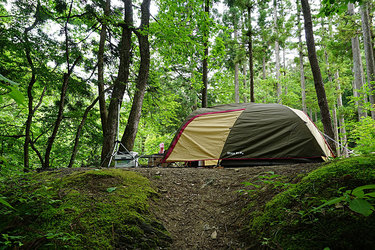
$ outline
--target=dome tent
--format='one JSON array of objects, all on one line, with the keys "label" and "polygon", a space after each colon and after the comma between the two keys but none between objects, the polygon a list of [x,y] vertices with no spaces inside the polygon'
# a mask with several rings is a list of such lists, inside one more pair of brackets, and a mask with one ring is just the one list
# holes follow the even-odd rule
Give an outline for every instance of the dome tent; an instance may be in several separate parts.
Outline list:
[{"label": "dome tent", "polygon": [[184,162],[221,160],[221,165],[253,165],[277,163],[306,162],[313,162],[322,161],[326,157],[334,157],[328,145],[317,128],[304,112],[277,104],[266,104],[247,103],[243,104],[235,104],[221,105],[209,108],[199,108],[188,116],[176,134],[164,157],[163,162]]}]

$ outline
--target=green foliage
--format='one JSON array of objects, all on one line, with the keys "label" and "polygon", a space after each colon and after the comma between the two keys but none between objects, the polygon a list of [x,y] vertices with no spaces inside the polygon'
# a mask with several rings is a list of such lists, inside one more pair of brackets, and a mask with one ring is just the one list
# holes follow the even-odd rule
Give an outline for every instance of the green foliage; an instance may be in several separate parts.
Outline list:
[{"label": "green foliage", "polygon": [[15,209],[6,201],[5,197],[0,197],[0,203],[3,205],[9,207],[7,208]]},{"label": "green foliage", "polygon": [[358,2],[362,4],[363,0],[323,0],[321,4],[322,4],[322,6],[319,15],[322,16],[328,16],[336,14],[340,14],[344,13],[347,9],[348,2],[349,3],[354,3]]},{"label": "green foliage", "polygon": [[369,117],[365,117],[367,118],[362,118],[359,122],[351,123],[350,125],[351,129],[349,135],[349,141],[355,144],[354,150],[359,153],[364,154],[375,152],[375,120],[374,120]]},{"label": "green foliage", "polygon": [[[371,233],[375,228],[375,219],[372,213],[373,200],[372,193],[373,185],[375,181],[375,156],[365,156],[333,161],[312,172],[305,177],[296,185],[277,195],[264,206],[259,208],[250,216],[249,233],[253,239],[262,242],[265,238],[270,247],[277,246],[287,249],[322,249],[327,246],[334,249],[345,248],[360,248],[364,249],[373,246],[374,242]],[[350,190],[344,192],[341,190]]]},{"label": "green foliage", "polygon": [[342,196],[334,198],[326,202],[318,207],[313,209],[313,211],[318,211],[325,206],[334,205],[341,203],[348,206],[352,211],[359,213],[365,216],[371,215],[374,209],[375,199],[375,192],[364,193],[364,190],[375,190],[375,185],[373,184],[371,185],[364,185],[356,188],[352,190],[348,190],[344,192]]},{"label": "green foliage", "polygon": [[168,245],[170,239],[165,229],[152,216],[148,210],[148,200],[156,193],[150,186],[148,180],[133,172],[116,169],[108,170],[97,170],[83,171],[62,170],[62,171],[25,174],[18,176],[10,176],[1,185],[1,192],[15,209],[6,206],[0,207],[0,212],[2,219],[0,223],[0,230],[2,234],[0,241],[1,246],[11,247],[22,246],[28,248],[37,244],[41,248],[51,248],[98,249],[121,248],[134,249],[138,248],[147,249]]},{"label": "green foliage", "polygon": [[[16,88],[16,86],[20,85],[8,79],[2,75],[0,73],[0,88],[3,88],[8,90],[9,92],[6,93],[6,94],[17,102],[17,104],[21,105],[25,105],[24,100],[25,99],[22,93]],[[6,84],[2,83],[1,81],[3,81],[9,84]],[[1,99],[1,95],[0,98],[0,103],[2,103]]]},{"label": "green foliage", "polygon": [[251,193],[260,191],[260,187],[261,188],[265,186],[271,187],[273,189],[278,189],[279,191],[284,190],[294,185],[286,181],[284,177],[280,175],[276,174],[272,171],[268,171],[270,172],[265,172],[265,173],[256,177],[254,181],[250,182],[250,181],[243,182],[242,184],[248,188],[239,190],[240,193]]}]

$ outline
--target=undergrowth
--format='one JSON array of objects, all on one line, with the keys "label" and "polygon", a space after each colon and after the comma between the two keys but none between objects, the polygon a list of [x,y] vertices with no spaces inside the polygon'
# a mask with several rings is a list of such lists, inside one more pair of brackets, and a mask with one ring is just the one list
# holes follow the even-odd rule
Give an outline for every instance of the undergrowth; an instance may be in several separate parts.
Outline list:
[{"label": "undergrowth", "polygon": [[[351,190],[357,190],[360,186],[375,184],[375,156],[362,156],[345,159],[336,160],[313,171],[295,185],[291,185],[288,189],[278,194],[262,206],[256,206],[252,207],[247,231],[250,238],[258,243],[258,247],[264,246],[273,248],[290,249],[372,249],[375,244],[374,232],[375,228],[375,218],[374,213],[358,213],[349,206],[350,199],[355,199],[359,197],[350,196]],[[327,202],[339,196],[340,201]],[[367,198],[369,202],[374,202],[370,194]],[[347,200],[340,198],[343,194],[347,196]]]},{"label": "undergrowth", "polygon": [[168,246],[171,239],[163,226],[155,220],[148,210],[148,199],[156,195],[155,191],[151,188],[148,180],[133,172],[116,169],[108,169],[104,170],[76,171],[50,171],[39,173],[22,174],[9,177],[0,184],[2,200],[6,202],[0,205],[0,249],[22,247],[28,249],[72,248],[77,249],[147,249]]}]

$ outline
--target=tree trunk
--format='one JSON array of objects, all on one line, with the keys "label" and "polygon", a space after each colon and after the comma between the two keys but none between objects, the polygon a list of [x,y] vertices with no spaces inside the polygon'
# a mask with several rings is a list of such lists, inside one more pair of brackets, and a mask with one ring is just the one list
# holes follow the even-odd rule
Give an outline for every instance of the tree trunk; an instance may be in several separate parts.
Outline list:
[{"label": "tree trunk", "polygon": [[[363,91],[364,82],[363,69],[360,48],[358,36],[355,36],[351,38],[352,51],[353,57],[353,69],[354,73],[353,90],[353,94],[355,99],[355,103],[357,107],[358,113],[358,121],[359,121],[361,117],[367,117],[367,112],[364,111],[362,107],[364,105],[367,103],[367,98],[365,94],[366,93],[360,93],[362,89]],[[354,5],[350,3],[348,5],[348,14],[352,16],[354,15]]]},{"label": "tree trunk", "polygon": [[[363,33],[364,47],[366,60],[367,74],[367,78],[368,84],[372,92],[373,93],[369,95],[369,99],[373,109],[375,104],[375,85],[371,82],[375,81],[375,63],[374,58],[373,45],[371,37],[371,33],[370,31],[371,27],[369,25],[369,19],[368,4],[365,0],[361,6],[362,31]],[[375,111],[371,110],[371,115],[372,119],[375,119]]]},{"label": "tree trunk", "polygon": [[63,78],[63,82],[61,90],[59,105],[58,115],[55,122],[52,134],[48,139],[47,144],[44,160],[44,164],[41,168],[46,169],[50,167],[50,155],[52,148],[54,142],[60,125],[63,118],[63,114],[65,105],[65,99],[67,90],[69,83],[70,77],[73,72],[75,66],[77,65],[81,58],[81,56],[79,56],[75,59],[74,63],[70,66],[70,51],[69,42],[68,29],[68,25],[72,11],[73,0],[70,5],[68,16],[64,26],[65,40],[65,52],[67,67],[67,73],[64,73]]},{"label": "tree trunk", "polygon": [[[242,69],[243,71],[242,70],[243,78],[243,85],[245,90],[247,89],[247,85],[246,76],[247,72],[246,71],[246,64],[245,62]],[[247,101],[247,96],[246,91],[243,96],[244,98],[244,102],[247,103],[248,99]]]},{"label": "tree trunk", "polygon": [[340,156],[340,151],[339,138],[338,127],[337,114],[336,107],[335,105],[332,111],[333,122],[334,132],[334,138],[337,151],[336,154],[338,156]]},{"label": "tree trunk", "polygon": [[204,7],[204,11],[207,19],[205,23],[204,24],[204,32],[203,36],[204,42],[203,41],[204,53],[202,69],[202,79],[203,83],[202,94],[202,107],[207,107],[207,98],[208,78],[208,56],[209,52],[208,47],[209,26],[208,28],[209,8],[210,0],[205,0]]},{"label": "tree trunk", "polygon": [[78,150],[78,146],[82,129],[84,125],[87,118],[88,114],[95,105],[99,99],[99,97],[97,97],[86,109],[84,113],[81,121],[79,126],[78,126],[75,138],[75,140],[71,156],[70,161],[68,165],[68,168],[74,167],[73,166]]},{"label": "tree trunk", "polygon": [[275,0],[273,1],[274,9],[274,14],[273,18],[274,24],[274,31],[276,35],[275,46],[276,70],[276,78],[277,84],[276,82],[277,92],[277,102],[281,104],[282,102],[281,93],[282,95],[282,90],[280,80],[280,57],[278,35],[277,19],[278,21],[277,12],[277,0]]},{"label": "tree trunk", "polygon": [[[235,80],[234,84],[235,90],[235,103],[239,103],[240,100],[239,95],[239,64],[237,60],[235,60],[235,73],[234,71]],[[236,44],[237,44],[238,36],[236,26],[234,29],[234,39]],[[237,50],[237,45],[236,48]]]},{"label": "tree trunk", "polygon": [[98,83],[99,101],[100,113],[103,135],[103,137],[105,137],[106,131],[106,125],[108,114],[106,104],[104,81],[104,56],[105,44],[107,33],[107,23],[108,17],[110,13],[110,4],[111,4],[110,0],[106,0],[106,1],[104,9],[104,20],[102,20],[102,28],[100,33],[100,37],[98,55]]},{"label": "tree trunk", "polygon": [[54,125],[54,128],[51,136],[48,138],[46,150],[44,160],[44,164],[41,168],[45,169],[49,168],[50,159],[50,155],[54,141],[56,137],[60,124],[63,118],[63,112],[65,105],[65,99],[69,81],[69,75],[66,73],[64,73],[63,78],[63,82],[61,91],[60,96],[58,115]]},{"label": "tree trunk", "polygon": [[119,107],[122,101],[123,96],[128,82],[130,68],[131,56],[131,40],[133,24],[133,17],[132,0],[124,0],[125,13],[124,16],[124,24],[122,27],[122,35],[120,45],[119,43],[120,61],[118,75],[114,83],[111,99],[108,110],[107,124],[106,125],[107,133],[104,138],[101,156],[101,166],[107,167],[109,164],[110,158],[114,148],[118,126]]},{"label": "tree trunk", "polygon": [[[24,172],[28,172],[30,170],[29,161],[29,146],[31,139],[30,135],[32,120],[35,112],[33,109],[33,99],[32,90],[34,85],[36,81],[36,72],[31,55],[31,51],[28,37],[28,33],[35,28],[39,21],[37,16],[33,24],[24,30],[24,41],[26,58],[29,65],[31,69],[31,77],[28,86],[27,90],[28,102],[28,115],[27,120],[25,124],[25,136],[23,158],[24,156]],[[40,3],[38,2],[36,9],[36,13],[38,13],[40,8]]]},{"label": "tree trunk", "polygon": [[[346,131],[345,124],[344,113],[343,115],[340,111],[339,116],[339,124],[341,141],[341,145],[346,145],[347,141]],[[337,104],[339,111],[342,109],[343,105],[342,99],[341,88],[339,78],[339,73],[340,72],[336,71],[335,78],[337,82],[337,89],[338,95],[337,100]],[[343,156],[348,157],[348,152],[343,147]]]},{"label": "tree trunk", "polygon": [[126,148],[127,150],[132,151],[134,146],[134,142],[136,137],[139,121],[140,120],[144,97],[149,76],[150,60],[150,47],[148,37],[148,33],[150,10],[150,0],[143,0],[143,3],[141,5],[141,22],[140,31],[135,31],[139,41],[140,56],[141,58],[136,88],[135,95],[133,99],[132,107],[129,116],[128,122],[123,135],[121,142]]},{"label": "tree trunk", "polygon": [[31,78],[29,82],[27,90],[28,102],[28,115],[27,120],[25,126],[25,132],[24,153],[24,172],[28,172],[30,170],[29,161],[29,154],[30,134],[31,126],[34,113],[33,110],[33,99],[32,90],[34,85],[36,81],[35,73],[35,69],[30,53],[30,48],[28,42],[27,36],[27,32],[25,30],[25,47],[27,60],[29,65],[31,69]]},{"label": "tree trunk", "polygon": [[[327,135],[331,138],[334,138],[334,134],[327,100],[324,86],[319,66],[315,49],[315,45],[313,33],[313,29],[311,15],[310,7],[308,1],[309,0],[301,0],[302,5],[302,9],[305,22],[304,24],[305,28],[305,32],[306,40],[308,51],[308,55],[313,76],[315,88],[319,105],[323,124],[325,133]],[[336,147],[334,143],[330,140],[328,140],[330,146],[333,152],[336,152]]]},{"label": "tree trunk", "polygon": [[[265,80],[266,80],[266,58],[265,54],[262,58],[262,79]],[[264,54],[266,53],[264,50]]]},{"label": "tree trunk", "polygon": [[301,11],[301,7],[299,3],[299,0],[297,0],[297,12],[298,10],[297,16],[297,20],[298,30],[297,28],[298,34],[298,45],[299,55],[300,73],[301,89],[302,109],[305,113],[307,113],[306,100],[306,92],[305,81],[304,68],[303,55],[302,36],[302,26],[300,21]]},{"label": "tree trunk", "polygon": [[[44,160],[44,165],[41,167],[44,169],[48,169],[50,166],[50,155],[54,141],[55,141],[59,127],[63,118],[63,113],[64,111],[66,94],[69,83],[70,76],[72,72],[71,70],[70,73],[64,73],[62,87],[60,97],[58,113],[54,126],[52,134],[48,139],[47,144]],[[75,60],[77,61],[81,58],[80,57]]]},{"label": "tree trunk", "polygon": [[252,33],[251,16],[251,12],[253,7],[252,5],[248,5],[247,9],[248,13],[248,18],[249,18],[248,22],[249,22],[248,36],[249,38],[248,42],[249,56],[249,62],[250,80],[250,102],[255,102],[254,93],[254,74],[253,59],[252,40]]}]

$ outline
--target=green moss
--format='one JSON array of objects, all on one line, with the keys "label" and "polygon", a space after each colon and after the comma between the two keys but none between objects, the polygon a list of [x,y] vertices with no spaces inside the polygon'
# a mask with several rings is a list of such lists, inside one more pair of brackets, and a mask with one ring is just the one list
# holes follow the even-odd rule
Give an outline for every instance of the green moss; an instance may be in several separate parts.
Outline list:
[{"label": "green moss", "polygon": [[[106,170],[72,171],[67,173],[63,170],[54,172],[46,172],[25,176],[20,179],[9,180],[7,184],[8,190],[3,192],[10,202],[17,210],[13,211],[1,207],[0,214],[7,214],[7,219],[0,224],[1,233],[22,237],[22,242],[27,248],[38,242],[43,249],[66,246],[64,247],[83,249],[108,249],[112,248],[141,249],[145,246],[165,246],[169,244],[170,238],[164,227],[160,227],[148,210],[148,200],[156,193],[150,186],[149,180],[133,172],[119,169],[104,169]],[[13,228],[8,226],[15,222],[20,225]],[[4,244],[12,245],[3,241]]]},{"label": "green moss", "polygon": [[262,208],[253,212],[250,217],[250,221],[248,230],[251,237],[260,243],[266,239],[269,245],[275,247],[281,247],[285,249],[322,249],[327,246],[333,249],[367,249],[375,244],[373,233],[375,229],[375,215],[365,217],[352,211],[344,206],[339,208],[333,206],[327,207],[318,212],[314,212],[313,208],[321,205],[323,200],[328,200],[334,197],[340,196],[341,192],[366,184],[375,184],[375,156],[365,156],[338,160],[323,166],[304,177],[299,184],[277,195]]}]

